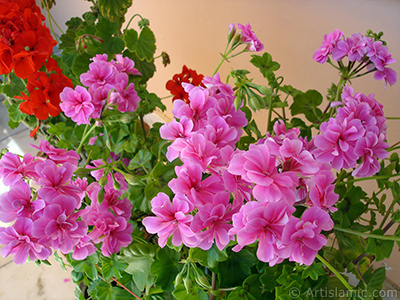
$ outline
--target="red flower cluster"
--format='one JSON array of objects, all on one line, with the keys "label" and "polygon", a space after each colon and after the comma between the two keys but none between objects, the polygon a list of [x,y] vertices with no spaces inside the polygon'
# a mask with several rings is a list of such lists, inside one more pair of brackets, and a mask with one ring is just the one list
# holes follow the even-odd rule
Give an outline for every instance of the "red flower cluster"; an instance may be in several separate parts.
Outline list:
[{"label": "red flower cluster", "polygon": [[31,115],[35,115],[39,120],[43,120],[47,119],[49,115],[53,116],[57,116],[61,111],[59,104],[60,104],[60,99],[59,95],[65,87],[73,87],[71,80],[62,74],[62,70],[58,66],[56,61],[49,57],[45,64],[47,72],[38,71],[32,74],[28,77],[27,90],[29,91],[30,97],[24,94],[22,97],[16,97],[25,100],[20,106],[20,110],[24,113]]},{"label": "red flower cluster", "polygon": [[[41,13],[40,8],[36,5],[35,0],[0,0],[0,74],[8,74],[13,71],[18,78],[27,79],[27,88],[29,95],[22,93],[22,97],[16,97],[25,100],[20,106],[21,111],[27,114],[36,116],[39,120],[43,120],[47,119],[49,115],[56,116],[61,112],[59,105],[60,102],[59,95],[63,88],[67,86],[72,87],[72,81],[62,74],[62,71],[55,60],[50,57],[53,47],[57,44],[51,35],[49,30],[43,22],[45,18]],[[46,72],[39,71],[45,65]]]},{"label": "red flower cluster", "polygon": [[195,86],[199,86],[206,87],[202,83],[204,76],[191,69],[188,69],[186,65],[184,65],[181,73],[174,75],[172,80],[169,80],[166,84],[166,89],[170,91],[173,96],[174,94],[173,101],[179,99],[184,101],[189,104],[190,102],[188,93],[183,89],[182,83],[190,83]]}]

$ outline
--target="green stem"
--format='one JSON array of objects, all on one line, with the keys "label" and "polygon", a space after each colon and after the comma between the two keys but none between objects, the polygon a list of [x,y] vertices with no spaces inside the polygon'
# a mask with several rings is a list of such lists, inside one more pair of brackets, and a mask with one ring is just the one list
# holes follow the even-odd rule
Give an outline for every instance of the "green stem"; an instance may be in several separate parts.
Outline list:
[{"label": "green stem", "polygon": [[[82,139],[78,147],[77,152],[79,155],[81,150],[83,146],[83,145],[86,140],[95,129],[97,126],[94,124],[86,133],[82,138]],[[86,126],[85,130],[85,132],[87,128]]]},{"label": "green stem", "polygon": [[135,17],[138,16],[143,20],[143,17],[139,14],[135,14],[130,18],[129,22],[128,22],[126,27],[125,30],[127,30],[130,24]]},{"label": "green stem", "polygon": [[394,174],[390,175],[377,175],[369,177],[359,178],[351,180],[349,180],[342,182],[336,184],[336,186],[338,186],[350,183],[358,182],[362,181],[371,180],[386,179],[398,176],[400,176],[400,174]]},{"label": "green stem", "polygon": [[342,283],[348,290],[353,290],[353,289],[340,273],[326,260],[323,257],[318,254],[317,255],[316,257],[332,272]]},{"label": "green stem", "polygon": [[384,217],[380,224],[379,229],[382,229],[383,227],[383,226],[391,213],[395,205],[398,201],[400,197],[400,194],[398,194],[392,201],[391,205],[390,206],[386,212]]},{"label": "green stem", "polygon": [[391,235],[392,236],[386,235],[382,235],[367,233],[357,231],[350,229],[343,228],[334,226],[333,230],[339,231],[355,235],[365,237],[373,238],[382,240],[397,241],[395,242],[400,241],[400,237],[395,236]]},{"label": "green stem", "polygon": [[400,117],[386,117],[387,120],[400,120]]}]

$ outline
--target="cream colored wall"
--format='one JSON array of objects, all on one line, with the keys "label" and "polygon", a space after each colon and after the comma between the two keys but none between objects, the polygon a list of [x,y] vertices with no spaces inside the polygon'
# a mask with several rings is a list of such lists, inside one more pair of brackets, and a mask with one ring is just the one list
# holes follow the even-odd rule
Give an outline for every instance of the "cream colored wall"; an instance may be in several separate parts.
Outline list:
[{"label": "cream colored wall", "polygon": [[[149,88],[161,97],[169,94],[165,87],[165,83],[174,74],[180,72],[183,64],[205,75],[211,75],[220,59],[219,53],[225,49],[227,28],[230,23],[245,23],[250,22],[255,32],[273,58],[281,64],[278,74],[285,77],[285,82],[301,90],[315,89],[324,94],[332,82],[337,82],[338,78],[335,70],[327,65],[320,65],[312,60],[313,53],[321,44],[324,34],[332,31],[337,28],[343,31],[347,37],[356,32],[365,33],[367,29],[386,32],[384,37],[394,58],[400,59],[400,0],[288,0],[284,1],[258,0],[135,0],[128,13],[128,18],[137,12],[149,20],[157,39],[157,54],[166,51],[170,56],[173,63],[165,69],[159,60],[157,64],[157,73],[149,83]],[[356,92],[361,92],[365,94],[375,93],[378,100],[383,103],[386,116],[400,116],[400,83],[385,90],[383,82],[377,82],[370,76],[353,81],[353,86]],[[52,12],[60,23],[64,23],[70,16],[78,16],[90,6],[85,0],[59,0]],[[262,77],[257,75],[257,70],[249,65],[250,54],[246,54],[232,60],[231,64],[225,64],[221,70],[221,77],[225,78],[231,68],[247,68],[253,72],[257,83],[264,83]],[[392,259],[386,263],[393,269],[386,273],[391,280],[400,285],[400,256],[397,250]],[[400,121],[388,121],[388,140],[391,145],[400,139]],[[400,61],[392,65],[400,77]],[[167,101],[170,111],[172,105]],[[260,124],[264,118],[259,117]]]}]

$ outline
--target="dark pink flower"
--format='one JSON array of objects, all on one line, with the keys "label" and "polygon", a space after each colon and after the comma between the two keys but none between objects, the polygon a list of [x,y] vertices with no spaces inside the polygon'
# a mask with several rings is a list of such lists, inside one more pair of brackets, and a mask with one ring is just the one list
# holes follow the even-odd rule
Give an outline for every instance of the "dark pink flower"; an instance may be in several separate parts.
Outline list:
[{"label": "dark pink flower", "polygon": [[72,253],[72,258],[76,260],[82,260],[93,254],[97,249],[93,243],[88,235],[86,235],[80,239],[76,245],[75,244],[73,255]]},{"label": "dark pink flower", "polygon": [[314,177],[312,181],[309,193],[309,201],[307,204],[325,209],[333,212],[337,210],[334,206],[339,197],[334,191],[335,187],[333,183],[335,178],[333,174],[330,170],[320,170]]},{"label": "dark pink flower", "polygon": [[133,66],[135,65],[134,61],[127,57],[123,57],[121,54],[117,54],[115,58],[115,63],[114,65],[120,73],[121,72],[126,73],[130,75],[143,75]]},{"label": "dark pink flower", "polygon": [[80,79],[83,85],[95,89],[107,85],[105,84],[115,85],[115,77],[118,73],[117,69],[112,63],[102,60],[95,60],[89,64],[89,69],[87,72],[80,75]]},{"label": "dark pink flower", "polygon": [[0,227],[0,244],[6,245],[0,250],[1,256],[6,257],[11,254],[14,255],[14,262],[17,264],[23,264],[27,260],[28,256],[30,260],[35,261],[36,259],[45,260],[52,254],[52,252],[49,246],[39,243],[37,238],[32,235],[33,222],[31,219],[22,217],[16,220],[12,226],[6,228]]}]

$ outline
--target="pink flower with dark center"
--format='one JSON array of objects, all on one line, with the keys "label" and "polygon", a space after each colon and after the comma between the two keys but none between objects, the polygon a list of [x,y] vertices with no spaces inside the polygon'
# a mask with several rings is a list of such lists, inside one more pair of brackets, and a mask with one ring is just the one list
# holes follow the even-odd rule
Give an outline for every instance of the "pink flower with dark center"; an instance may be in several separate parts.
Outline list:
[{"label": "pink flower with dark center", "polygon": [[92,103],[91,95],[89,93],[84,87],[77,85],[74,91],[71,87],[66,87],[60,94],[61,103],[60,104],[60,108],[64,111],[65,115],[69,117],[79,125],[84,124],[90,124],[89,118],[94,111],[94,106]]},{"label": "pink flower with dark center", "polygon": [[49,141],[43,140],[42,140],[38,146],[31,144],[29,145],[34,148],[35,148],[44,153],[46,158],[53,161],[57,164],[63,164],[67,162],[75,166],[77,166],[80,159],[79,155],[76,151],[72,150],[59,149],[51,145]]},{"label": "pink flower with dark center", "polygon": [[191,224],[191,229],[199,240],[198,247],[204,250],[210,249],[215,241],[218,249],[222,251],[234,237],[233,235],[229,235],[228,232],[232,227],[230,223],[232,219],[232,214],[234,213],[231,209],[230,198],[230,194],[226,192],[220,192],[215,194],[212,200],[199,208]]},{"label": "pink flower with dark center", "polygon": [[3,180],[4,185],[11,186],[22,180],[25,177],[33,179],[37,177],[36,170],[35,172],[35,167],[41,160],[34,160],[34,158],[30,153],[26,153],[22,161],[19,156],[9,152],[8,152],[2,156],[0,160],[0,176]]},{"label": "pink flower with dark center", "polygon": [[255,34],[251,29],[251,26],[248,22],[246,25],[238,24],[237,25],[238,29],[242,30],[241,34],[243,38],[243,42],[249,44],[248,48],[251,52],[252,51],[258,52],[263,50],[264,46],[260,41]]},{"label": "pink flower with dark center", "polygon": [[18,218],[24,217],[28,218],[32,218],[35,213],[45,207],[45,202],[40,199],[36,199],[35,201],[31,201],[31,192],[30,187],[27,183],[23,181],[19,181],[6,193],[0,195],[0,221],[7,223],[12,222]]},{"label": "pink flower with dark center", "polygon": [[179,247],[182,243],[189,247],[194,247],[197,243],[197,239],[190,228],[190,224],[194,217],[187,213],[190,212],[188,203],[175,197],[172,203],[167,195],[163,193],[159,193],[151,202],[152,208],[152,212],[157,216],[153,217],[147,217],[143,219],[143,224],[148,232],[159,236],[158,243],[161,248],[165,246],[169,237],[172,235],[172,244]]},{"label": "pink flower with dark center", "polygon": [[14,262],[17,264],[23,264],[29,256],[30,261],[35,261],[36,259],[45,260],[52,254],[52,252],[49,246],[39,243],[37,238],[32,235],[33,222],[31,219],[22,217],[16,220],[12,226],[6,228],[0,227],[0,244],[4,244],[4,247],[0,249],[0,253],[4,258],[11,254],[14,255]]},{"label": "pink flower with dark center", "polygon": [[293,217],[287,223],[282,234],[282,240],[286,247],[290,247],[290,255],[289,260],[297,262],[300,264],[311,265],[319,251],[328,242],[325,236],[321,234],[321,230],[331,230],[333,227],[333,222],[327,212],[317,207],[311,207],[304,212],[301,218],[301,220]]},{"label": "pink flower with dark center", "polygon": [[258,259],[264,262],[269,262],[270,266],[280,262],[289,255],[285,249],[282,240],[282,233],[294,210],[293,206],[287,206],[284,202],[268,203],[262,203],[255,201],[250,201],[242,206],[239,212],[233,216],[233,227],[229,232],[230,236],[236,234],[238,244],[232,249],[237,252],[245,246],[253,243],[259,240],[257,254]]}]

